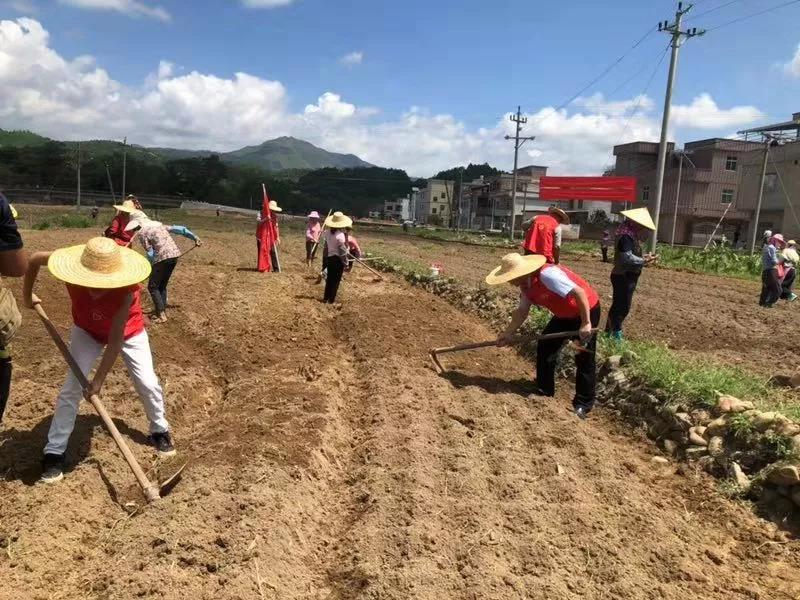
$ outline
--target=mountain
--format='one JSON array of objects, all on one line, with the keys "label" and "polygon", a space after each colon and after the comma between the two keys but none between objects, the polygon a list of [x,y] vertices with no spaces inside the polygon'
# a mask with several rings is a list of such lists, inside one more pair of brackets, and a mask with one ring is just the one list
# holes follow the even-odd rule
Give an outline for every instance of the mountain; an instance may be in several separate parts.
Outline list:
[{"label": "mountain", "polygon": [[7,146],[22,147],[39,146],[51,141],[50,139],[26,130],[4,130],[0,129],[0,147]]},{"label": "mountain", "polygon": [[308,142],[291,137],[282,137],[267,141],[257,146],[250,146],[232,152],[220,154],[220,158],[224,161],[233,164],[258,166],[270,171],[279,171],[287,169],[317,169],[329,167],[344,168],[370,167],[374,166],[351,154],[341,154],[330,152],[315,146]]},{"label": "mountain", "polygon": [[148,147],[147,150],[160,156],[167,160],[178,160],[190,158],[202,158],[217,154],[221,155],[222,154],[207,150],[188,150],[160,147]]}]

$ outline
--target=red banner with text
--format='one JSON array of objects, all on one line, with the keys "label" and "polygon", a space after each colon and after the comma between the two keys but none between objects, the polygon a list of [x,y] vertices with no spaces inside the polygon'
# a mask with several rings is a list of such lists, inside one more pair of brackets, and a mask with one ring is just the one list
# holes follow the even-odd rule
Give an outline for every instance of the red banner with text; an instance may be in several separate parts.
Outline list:
[{"label": "red banner with text", "polygon": [[634,202],[636,198],[636,177],[557,177],[545,176],[540,178],[540,191],[539,196],[541,200],[565,201],[574,200],[580,200],[622,202]]}]

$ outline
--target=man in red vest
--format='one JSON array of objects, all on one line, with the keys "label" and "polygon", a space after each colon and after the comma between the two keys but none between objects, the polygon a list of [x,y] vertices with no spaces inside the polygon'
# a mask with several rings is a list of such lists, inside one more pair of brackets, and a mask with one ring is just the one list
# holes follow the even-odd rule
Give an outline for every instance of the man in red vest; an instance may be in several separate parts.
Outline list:
[{"label": "man in red vest", "polygon": [[493,285],[508,283],[520,289],[520,301],[509,325],[497,340],[498,347],[509,345],[514,334],[526,320],[533,305],[545,308],[553,314],[541,335],[574,332],[572,336],[540,341],[537,346],[537,374],[535,395],[553,397],[555,392],[555,370],[559,352],[567,338],[579,339],[583,347],[575,355],[576,373],[575,392],[573,407],[575,414],[585,420],[595,401],[596,373],[596,337],[593,331],[599,323],[601,309],[597,292],[582,278],[563,266],[548,264],[545,256],[510,253],[503,257],[501,264],[486,277],[486,284]]},{"label": "man in red vest", "polygon": [[545,256],[548,263],[558,264],[560,252],[562,233],[562,225],[570,224],[570,218],[562,209],[555,207],[549,207],[547,215],[539,215],[530,220],[522,246],[524,255],[539,254]]}]

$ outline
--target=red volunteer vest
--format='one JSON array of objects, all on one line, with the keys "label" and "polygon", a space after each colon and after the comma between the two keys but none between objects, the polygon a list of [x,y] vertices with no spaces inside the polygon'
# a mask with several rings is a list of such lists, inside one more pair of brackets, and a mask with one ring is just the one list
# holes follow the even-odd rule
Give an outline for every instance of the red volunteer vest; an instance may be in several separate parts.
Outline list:
[{"label": "red volunteer vest", "polygon": [[548,263],[554,263],[555,231],[560,224],[555,218],[549,215],[538,215],[533,221],[526,234],[523,244],[523,249],[528,251],[529,253],[542,255],[546,257]]},{"label": "red volunteer vest", "polygon": [[124,331],[124,339],[128,339],[144,331],[144,319],[140,301],[140,289],[139,285],[123,288],[107,290],[103,295],[97,298],[92,298],[87,288],[67,283],[68,292],[72,301],[72,314],[74,323],[92,336],[98,343],[107,344],[113,318],[128,293],[133,292],[134,296]]},{"label": "red volunteer vest", "polygon": [[580,311],[576,299],[570,295],[563,298],[552,292],[540,281],[540,274],[547,269],[560,269],[574,283],[583,289],[587,296],[590,309],[595,307],[599,302],[599,297],[596,291],[588,285],[586,281],[564,266],[546,265],[532,276],[528,286],[524,291],[527,298],[534,304],[548,309],[555,317],[580,319]]}]

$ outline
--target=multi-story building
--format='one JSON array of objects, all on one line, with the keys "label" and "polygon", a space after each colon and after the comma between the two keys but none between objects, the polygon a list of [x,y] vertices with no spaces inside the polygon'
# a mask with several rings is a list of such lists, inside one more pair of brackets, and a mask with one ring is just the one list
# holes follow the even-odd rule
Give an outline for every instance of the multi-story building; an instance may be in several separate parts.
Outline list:
[{"label": "multi-story building", "polygon": [[[747,235],[747,227],[752,217],[752,211],[741,196],[742,162],[762,145],[755,142],[716,138],[686,143],[682,152],[675,152],[674,144],[669,143],[662,196],[658,236],[661,241],[671,241],[674,232],[675,244],[704,245],[719,224],[716,237],[726,236],[730,240],[743,240]],[[615,146],[614,153],[617,158],[614,175],[637,177],[637,196],[640,204],[649,206],[653,212],[657,169],[658,143],[641,141]],[[625,209],[624,203],[617,203],[615,210]]]},{"label": "multi-story building", "polygon": [[[513,185],[513,174],[503,173],[465,186],[465,194],[469,189],[470,207],[469,212],[471,216],[472,227],[480,229],[498,229],[511,226],[511,208]],[[516,218],[515,228],[519,228],[522,222],[534,215],[546,211],[551,203],[539,201],[539,179],[546,175],[548,167],[531,165],[517,169]]]},{"label": "multi-story building", "polygon": [[450,225],[451,210],[454,200],[454,195],[455,181],[447,180],[429,179],[424,189],[420,190],[419,212],[414,218],[421,222],[435,225],[446,226]]},{"label": "multi-story building", "polygon": [[393,220],[406,221],[410,218],[410,197],[402,197],[394,200],[389,200],[385,201],[383,215],[385,219]]}]

